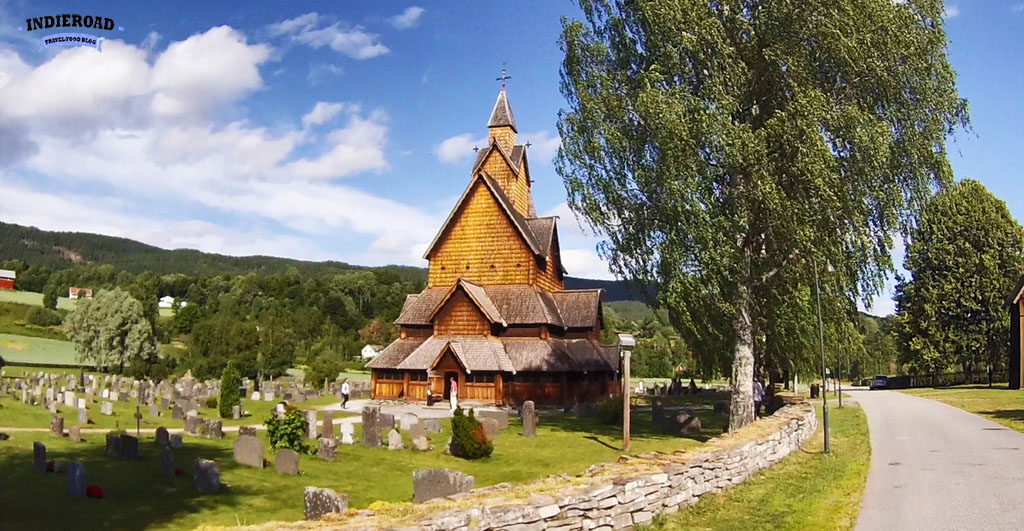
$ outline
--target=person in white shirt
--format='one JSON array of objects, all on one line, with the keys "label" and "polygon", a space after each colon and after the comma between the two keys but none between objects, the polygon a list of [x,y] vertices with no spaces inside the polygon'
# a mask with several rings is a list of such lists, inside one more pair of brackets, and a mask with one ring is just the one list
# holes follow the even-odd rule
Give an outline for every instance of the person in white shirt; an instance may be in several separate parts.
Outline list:
[{"label": "person in white shirt", "polygon": [[342,405],[343,409],[347,407],[347,403],[349,400],[350,391],[350,387],[346,377],[346,379],[344,379],[341,387],[341,391],[343,399],[343,403]]},{"label": "person in white shirt", "polygon": [[765,398],[765,392],[763,384],[756,377],[753,382],[754,417],[760,416],[760,410]]}]

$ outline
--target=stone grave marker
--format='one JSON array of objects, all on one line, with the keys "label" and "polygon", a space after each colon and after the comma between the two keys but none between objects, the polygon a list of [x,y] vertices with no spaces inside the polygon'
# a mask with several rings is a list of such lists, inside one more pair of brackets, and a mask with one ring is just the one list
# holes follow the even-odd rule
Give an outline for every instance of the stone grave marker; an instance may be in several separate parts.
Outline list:
[{"label": "stone grave marker", "polygon": [[168,409],[170,406],[170,400],[166,397],[162,398],[161,397],[160,405],[161,409]]},{"label": "stone grave marker", "polygon": [[496,421],[498,430],[504,430],[508,428],[509,422],[509,416],[507,411],[501,410],[475,410],[475,417],[479,420],[488,419],[492,419]]},{"label": "stone grave marker", "polygon": [[68,428],[69,437],[69,441],[73,443],[81,443],[81,428],[78,426],[72,426]]},{"label": "stone grave marker", "polygon": [[76,404],[78,409],[83,409],[87,407],[87,399],[85,398],[78,398],[76,402],[78,402]]},{"label": "stone grave marker", "polygon": [[210,419],[203,424],[204,430],[204,437],[211,439],[223,439],[224,435],[222,427],[222,421]]},{"label": "stone grave marker", "polygon": [[350,445],[354,444],[353,436],[354,432],[354,423],[348,422],[342,422],[340,425],[340,430],[342,437],[341,443],[343,444]]},{"label": "stone grave marker", "polygon": [[190,415],[185,418],[184,429],[186,432],[192,435],[198,435],[201,421],[196,415]]},{"label": "stone grave marker", "polygon": [[210,494],[219,492],[221,487],[219,467],[214,461],[200,458],[195,461],[193,469],[193,486],[196,491],[205,494]]},{"label": "stone grave marker", "polygon": [[170,477],[174,477],[174,461],[173,452],[169,446],[165,446],[161,449],[160,460],[160,473],[165,476]]},{"label": "stone grave marker", "polygon": [[119,458],[123,460],[136,460],[138,457],[138,438],[123,433],[120,437],[119,449],[118,454]]},{"label": "stone grave marker", "polygon": [[35,472],[46,473],[46,446],[38,442],[33,442],[33,461]]},{"label": "stone grave marker", "polygon": [[299,470],[299,454],[291,449],[280,449],[275,456],[275,471],[282,474],[293,475],[297,475]]},{"label": "stone grave marker", "polygon": [[105,439],[106,450],[106,454],[111,457],[118,457],[120,454],[120,438],[117,434],[113,433],[107,433]]},{"label": "stone grave marker", "polygon": [[67,407],[75,407],[77,402],[75,393],[69,391],[64,393],[64,405]]},{"label": "stone grave marker", "polygon": [[54,401],[55,402],[50,402],[48,406],[48,411],[52,414],[56,415],[58,412],[58,402]]},{"label": "stone grave marker", "polygon": [[334,461],[336,458],[338,444],[336,439],[330,438],[319,438],[318,458],[324,460]]},{"label": "stone grave marker", "polygon": [[156,403],[151,403],[150,406],[149,415],[152,417],[156,417],[160,416],[160,412],[158,407]]},{"label": "stone grave marker", "polygon": [[172,411],[172,420],[182,420],[183,416],[183,412],[181,407],[177,404],[174,404]]},{"label": "stone grave marker", "polygon": [[254,401],[258,401],[261,400],[261,393],[258,391],[254,391],[251,395],[250,399]]},{"label": "stone grave marker", "polygon": [[109,398],[110,400],[115,402],[120,400],[121,394],[120,392],[115,390],[109,393]]},{"label": "stone grave marker", "polygon": [[499,425],[497,420],[493,418],[486,418],[478,418],[478,420],[481,424],[488,438],[493,439],[500,431]]},{"label": "stone grave marker", "polygon": [[84,498],[86,495],[86,476],[84,467],[79,461],[74,461],[69,466],[67,473],[67,487],[69,494],[77,498]]},{"label": "stone grave marker", "polygon": [[522,420],[522,435],[525,437],[534,437],[536,434],[538,419],[534,404],[534,402],[528,400],[523,403],[521,412]]},{"label": "stone grave marker", "polygon": [[58,416],[51,417],[50,430],[51,435],[58,437],[63,437],[63,427],[64,421],[62,417]]},{"label": "stone grave marker", "polygon": [[325,410],[323,413],[323,424],[321,428],[321,436],[324,438],[333,438],[334,434],[333,421],[333,412]]},{"label": "stone grave marker", "polygon": [[380,419],[381,415],[379,406],[365,406],[362,411],[362,421],[363,443],[365,447],[375,448],[381,446],[380,429],[381,424]]},{"label": "stone grave marker", "polygon": [[103,402],[101,406],[101,414],[107,416],[113,415],[113,406],[112,402]]},{"label": "stone grave marker", "polygon": [[156,444],[159,446],[169,446],[169,435],[168,431],[165,427],[161,426],[155,430],[155,434]]},{"label": "stone grave marker", "polygon": [[239,436],[248,435],[252,436],[256,436],[257,431],[255,426],[240,426],[238,432]]},{"label": "stone grave marker", "polygon": [[399,450],[403,449],[403,443],[401,433],[397,429],[393,428],[388,432],[388,450]]},{"label": "stone grave marker", "polygon": [[110,390],[106,388],[105,388],[103,389],[102,389],[100,394],[101,398],[105,399],[109,399],[110,397]]},{"label": "stone grave marker", "polygon": [[421,422],[424,429],[429,433],[441,433],[441,424],[440,419],[432,418],[427,419],[423,419]]},{"label": "stone grave marker", "polygon": [[344,513],[348,508],[348,495],[340,495],[331,489],[308,486],[305,487],[304,496],[305,508],[304,512],[305,520],[316,520],[327,514],[334,513]]},{"label": "stone grave marker", "polygon": [[236,405],[232,407],[232,419],[236,419],[234,420],[240,419],[241,415],[241,409],[239,405]]},{"label": "stone grave marker", "polygon": [[382,434],[385,430],[389,430],[395,427],[395,419],[393,414],[380,413],[380,419],[379,428]]},{"label": "stone grave marker", "polygon": [[412,413],[404,413],[400,415],[399,420],[401,429],[406,431],[411,430],[413,426],[417,425],[419,422],[418,416]]},{"label": "stone grave marker", "polygon": [[77,418],[78,424],[83,425],[88,425],[88,413],[86,408],[82,407],[78,409],[78,414]]},{"label": "stone grave marker", "polygon": [[180,449],[184,446],[183,442],[183,438],[181,434],[175,434],[170,436],[170,448],[175,449]]},{"label": "stone grave marker", "polygon": [[256,468],[263,468],[264,464],[264,445],[257,437],[249,435],[241,435],[234,444],[234,459],[241,464]]},{"label": "stone grave marker", "polygon": [[305,435],[305,439],[315,439],[317,436],[317,415],[315,410],[310,410],[305,412],[305,419],[307,423],[307,427]]},{"label": "stone grave marker", "polygon": [[414,502],[424,502],[432,499],[439,498],[461,493],[467,493],[474,487],[475,481],[474,477],[452,470],[440,468],[413,471]]}]

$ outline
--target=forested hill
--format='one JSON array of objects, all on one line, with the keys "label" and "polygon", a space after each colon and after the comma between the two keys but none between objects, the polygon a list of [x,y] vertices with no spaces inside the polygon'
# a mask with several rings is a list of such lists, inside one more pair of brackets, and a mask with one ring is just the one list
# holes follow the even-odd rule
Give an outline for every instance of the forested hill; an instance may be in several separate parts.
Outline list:
[{"label": "forested hill", "polygon": [[[160,275],[181,274],[191,276],[256,273],[263,274],[283,274],[292,266],[304,275],[315,276],[361,270],[370,268],[334,261],[316,262],[266,256],[236,257],[187,249],[167,250],[129,239],[82,232],[53,232],[19,225],[0,222],[0,262],[23,261],[26,266],[44,267],[51,270],[59,270],[82,264],[110,264],[117,269],[137,274],[147,271]],[[603,288],[605,301],[641,300],[639,290],[629,288],[625,282],[566,277],[565,289]],[[404,281],[426,281],[426,269],[408,266],[385,266],[395,272]]]},{"label": "forested hill", "polygon": [[[316,262],[266,256],[237,257],[186,249],[167,250],[125,238],[78,232],[55,232],[0,222],[0,262],[20,260],[27,266],[45,267],[54,271],[86,263],[110,264],[117,269],[137,274],[148,271],[161,275],[178,273],[191,276],[252,273],[267,274],[282,274],[294,266],[301,274],[314,276],[368,269],[364,267],[335,261]],[[386,266],[405,281],[425,280],[425,269],[403,266]]]}]

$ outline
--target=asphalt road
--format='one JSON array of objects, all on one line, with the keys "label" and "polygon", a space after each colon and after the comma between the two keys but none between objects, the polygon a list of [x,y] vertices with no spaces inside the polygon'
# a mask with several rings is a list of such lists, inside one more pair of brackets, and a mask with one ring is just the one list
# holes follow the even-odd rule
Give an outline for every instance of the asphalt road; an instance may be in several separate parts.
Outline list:
[{"label": "asphalt road", "polygon": [[916,529],[1024,529],[1024,435],[998,424],[942,403],[893,391],[853,390],[851,394],[865,411],[869,425],[872,454],[869,476],[857,525],[857,530]]}]

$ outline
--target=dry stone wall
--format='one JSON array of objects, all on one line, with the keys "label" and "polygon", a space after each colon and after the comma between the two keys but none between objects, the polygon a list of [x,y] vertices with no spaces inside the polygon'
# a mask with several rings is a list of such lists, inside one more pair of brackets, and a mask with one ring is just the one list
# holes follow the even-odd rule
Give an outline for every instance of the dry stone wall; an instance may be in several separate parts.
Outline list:
[{"label": "dry stone wall", "polygon": [[512,529],[547,529],[558,530],[625,529],[650,522],[661,513],[673,513],[696,503],[703,496],[717,493],[742,483],[758,471],[770,467],[806,443],[817,430],[817,419],[810,403],[802,402],[783,407],[774,414],[731,434],[726,434],[690,451],[636,455],[621,458],[619,462],[595,466],[579,477],[557,476],[524,485],[497,485],[421,504],[393,504],[376,511],[352,511],[347,515],[332,515],[317,525],[345,529],[467,530]]}]

